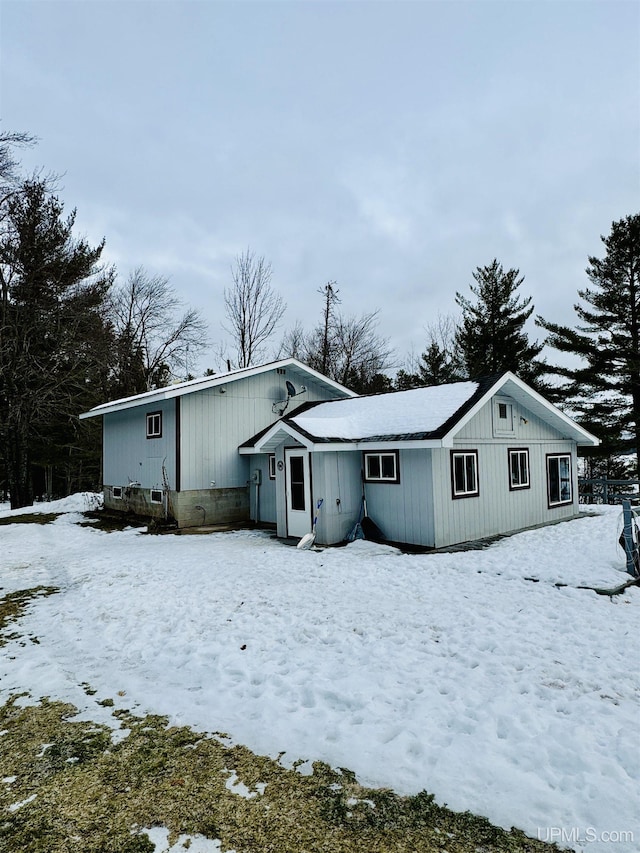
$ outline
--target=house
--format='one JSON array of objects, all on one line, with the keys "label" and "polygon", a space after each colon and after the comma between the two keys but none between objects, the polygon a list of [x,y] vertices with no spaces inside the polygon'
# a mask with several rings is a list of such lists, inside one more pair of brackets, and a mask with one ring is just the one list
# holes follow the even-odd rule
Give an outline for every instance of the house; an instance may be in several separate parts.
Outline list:
[{"label": "house", "polygon": [[[301,403],[354,397],[354,393],[293,358],[180,383],[98,406],[83,414],[81,418],[101,417],[103,421],[103,482],[105,508],[149,517],[174,518],[180,527],[247,521],[250,515],[249,496],[260,498],[260,478],[269,479],[268,461],[261,467],[259,461],[238,453],[238,446],[250,436],[274,423],[288,410]],[[263,500],[264,513],[275,518],[275,504],[272,512]],[[254,518],[259,512],[257,502],[252,511]]]},{"label": "house", "polygon": [[276,523],[280,537],[300,537],[309,531],[319,502],[317,542],[329,545],[343,541],[359,518],[365,494],[368,512],[388,541],[437,548],[576,516],[578,509],[576,458],[578,446],[597,446],[598,440],[510,372],[477,382],[467,381],[400,392],[304,404],[240,445],[240,456],[251,458],[251,468],[262,473],[261,485],[252,503],[252,518]]}]

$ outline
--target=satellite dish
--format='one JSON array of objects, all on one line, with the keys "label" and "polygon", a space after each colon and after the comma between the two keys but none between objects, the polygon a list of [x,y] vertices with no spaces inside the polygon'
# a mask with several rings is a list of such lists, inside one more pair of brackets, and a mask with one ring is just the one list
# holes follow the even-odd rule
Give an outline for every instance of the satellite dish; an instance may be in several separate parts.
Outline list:
[{"label": "satellite dish", "polygon": [[285,380],[287,395],[287,399],[275,402],[272,406],[272,411],[280,416],[282,416],[288,407],[291,398],[296,397],[301,394],[305,393],[307,389],[304,385],[300,386],[300,390],[298,392],[293,384],[290,380]]}]

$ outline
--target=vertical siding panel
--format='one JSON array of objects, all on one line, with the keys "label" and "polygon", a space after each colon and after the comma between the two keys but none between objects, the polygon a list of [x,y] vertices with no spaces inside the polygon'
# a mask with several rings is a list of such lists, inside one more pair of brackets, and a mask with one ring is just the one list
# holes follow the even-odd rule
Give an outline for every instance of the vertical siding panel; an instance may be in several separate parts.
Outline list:
[{"label": "vertical siding panel", "polygon": [[365,485],[369,514],[389,540],[432,547],[434,542],[433,507],[429,488],[431,479],[431,450],[424,449],[402,450],[399,457],[400,471],[400,484],[383,483],[377,484],[369,483]]},{"label": "vertical siding panel", "polygon": [[358,519],[361,505],[359,452],[336,452],[335,451],[311,454],[313,473],[313,492],[314,508],[318,499],[322,498],[324,502],[319,514],[318,531],[318,541],[322,543],[334,543],[343,541]]},{"label": "vertical siding panel", "polygon": [[[171,486],[175,484],[176,437],[175,426],[175,405],[173,400],[150,404],[104,415],[104,484],[121,486],[137,480],[143,488],[162,488],[162,469],[163,463]],[[146,439],[146,414],[157,411],[162,411],[162,434],[160,438]]]},{"label": "vertical siding panel", "polygon": [[275,370],[230,382],[225,387],[225,393],[220,393],[219,386],[182,395],[183,449],[183,490],[208,489],[213,479],[218,487],[245,487],[251,467],[250,458],[238,455],[238,446],[260,430],[277,421],[279,416],[272,409],[274,402],[286,399],[285,380],[290,377],[297,389],[306,384],[307,392],[291,401],[288,413],[304,402],[336,398],[336,392],[315,380],[288,370],[285,375],[276,374]]}]

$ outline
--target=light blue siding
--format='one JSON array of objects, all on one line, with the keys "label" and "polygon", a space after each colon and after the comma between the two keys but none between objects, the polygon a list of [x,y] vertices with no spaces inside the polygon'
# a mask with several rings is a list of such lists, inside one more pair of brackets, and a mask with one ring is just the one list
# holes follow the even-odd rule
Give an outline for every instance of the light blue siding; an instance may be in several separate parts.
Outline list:
[{"label": "light blue siding", "polygon": [[[400,450],[399,459],[400,483],[365,483],[368,513],[388,540],[431,547],[435,540],[432,482],[432,451],[428,449]],[[375,446],[370,449],[375,452]]]},{"label": "light blue siding", "polygon": [[[399,451],[400,483],[365,483],[368,513],[388,540],[427,547],[442,547],[574,516],[578,513],[576,467],[577,448],[574,442],[563,438],[559,432],[527,410],[520,408],[508,398],[502,396],[489,402],[461,430],[454,442],[454,450],[477,450],[480,496],[453,500],[451,474],[451,448],[407,449]],[[317,452],[311,455],[314,501],[321,497],[325,499],[318,524],[318,542],[328,544],[342,541],[357,519],[361,500],[362,452],[346,450],[336,452]],[[568,452],[572,458],[573,503],[549,509],[547,497],[547,455]],[[515,448],[528,450],[530,488],[510,490],[509,461],[508,451]],[[509,424],[496,423],[494,402],[509,403]]]},{"label": "light blue siding", "polygon": [[253,481],[250,486],[250,516],[252,520],[265,523],[276,523],[276,480],[269,478],[268,454],[263,454],[250,457],[250,477],[253,477],[255,471],[260,471],[260,483],[257,487]]},{"label": "light blue siding", "polygon": [[299,377],[289,370],[279,374],[274,370],[229,383],[225,386],[198,391],[185,395],[181,399],[181,490],[202,489],[225,487],[246,487],[254,464],[249,457],[238,454],[238,446],[256,433],[279,419],[278,411],[274,411],[274,404],[287,398],[285,380],[293,381],[298,390],[303,383],[307,388],[306,392],[291,400],[287,413],[293,411],[295,406],[310,401],[333,399],[336,395],[335,391],[303,374]]},{"label": "light blue siding", "polygon": [[343,541],[358,519],[360,512],[362,498],[361,475],[361,453],[355,452],[325,452],[312,454],[311,460],[312,468],[312,485],[314,510],[317,505],[318,500],[322,499],[323,503],[318,515],[317,535],[319,544],[331,544]]},{"label": "light blue siding", "polygon": [[[399,459],[401,483],[397,484],[365,483],[368,514],[378,525],[388,540],[411,544],[432,545],[434,537],[433,504],[431,489],[431,450],[401,450]],[[314,507],[319,499],[323,500],[317,528],[318,542],[322,544],[334,544],[343,541],[361,515],[363,491],[362,476],[362,452],[352,451],[314,453],[311,457]]]},{"label": "light blue siding", "polygon": [[[113,486],[125,486],[132,482],[139,482],[143,489],[163,489],[163,465],[171,488],[175,488],[175,455],[176,443],[175,420],[175,400],[168,400],[104,415],[103,435],[104,483]],[[162,437],[147,439],[146,434],[146,414],[162,411]]]},{"label": "light blue siding", "polygon": [[[540,524],[573,517],[579,513],[576,472],[577,450],[575,442],[562,438],[559,432],[524,408],[513,405],[513,428],[510,434],[495,434],[495,401],[510,401],[508,397],[496,397],[482,408],[459,433],[455,440],[454,450],[478,450],[479,495],[475,497],[452,499],[451,449],[433,450],[435,545],[439,547],[521,529]],[[573,503],[558,507],[548,508],[547,489],[547,454],[570,453],[572,461]],[[529,450],[530,488],[509,490],[509,448]]]}]

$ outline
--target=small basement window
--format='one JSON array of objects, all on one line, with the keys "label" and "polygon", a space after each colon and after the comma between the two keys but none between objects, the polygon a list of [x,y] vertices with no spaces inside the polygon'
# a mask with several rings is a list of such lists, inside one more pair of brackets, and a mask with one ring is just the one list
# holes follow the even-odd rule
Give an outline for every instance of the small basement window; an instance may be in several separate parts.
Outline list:
[{"label": "small basement window", "polygon": [[269,479],[276,480],[276,458],[275,454],[269,454],[268,459],[268,467]]},{"label": "small basement window", "polygon": [[400,483],[398,451],[390,451],[386,452],[364,453],[364,462],[365,482],[372,482]]},{"label": "small basement window", "polygon": [[162,437],[162,411],[148,413],[146,417],[146,437],[149,439]]},{"label": "small basement window", "polygon": [[547,456],[547,476],[548,504],[550,508],[553,507],[572,503],[573,499],[572,490],[571,467],[571,458],[570,454],[551,454]]},{"label": "small basement window", "polygon": [[530,487],[529,470],[529,453],[528,449],[508,449],[509,471],[509,486],[510,490],[516,490]]},{"label": "small basement window", "polygon": [[474,497],[479,495],[478,465],[478,453],[475,449],[470,451],[451,451],[452,498],[456,499],[461,498]]},{"label": "small basement window", "polygon": [[112,497],[115,499],[122,499],[122,487],[114,487],[116,486],[112,487]]},{"label": "small basement window", "polygon": [[162,490],[156,490],[152,489],[150,494],[150,498],[152,503],[163,503],[163,494]]}]

